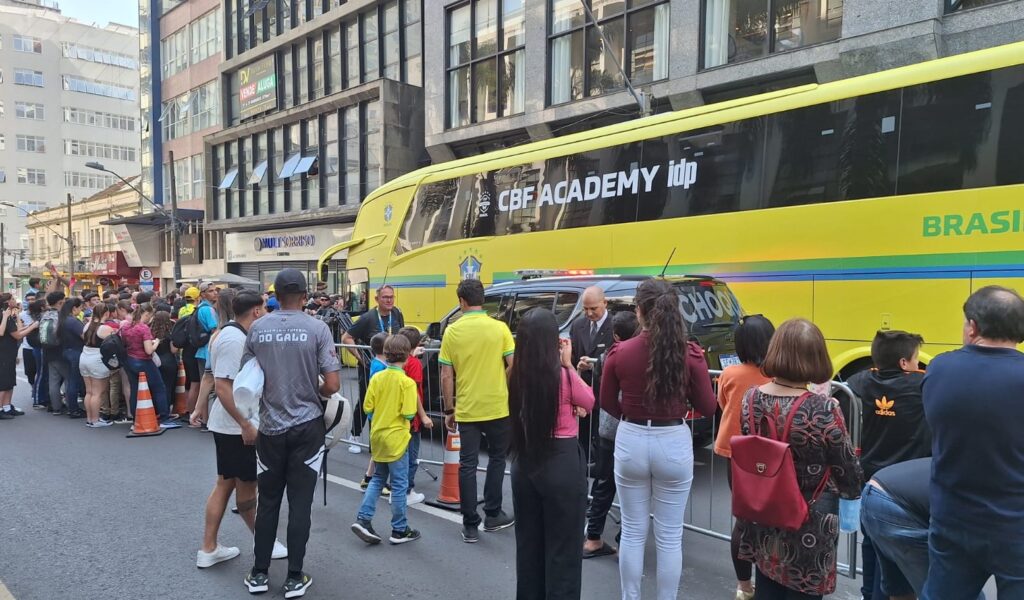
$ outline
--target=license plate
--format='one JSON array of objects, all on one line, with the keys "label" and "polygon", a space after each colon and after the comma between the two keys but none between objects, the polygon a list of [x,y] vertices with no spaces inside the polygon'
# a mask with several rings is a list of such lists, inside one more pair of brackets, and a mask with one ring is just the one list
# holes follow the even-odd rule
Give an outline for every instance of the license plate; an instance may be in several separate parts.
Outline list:
[{"label": "license plate", "polygon": [[742,364],[737,355],[733,354],[723,354],[719,356],[721,368],[723,369],[728,368],[726,367]]}]

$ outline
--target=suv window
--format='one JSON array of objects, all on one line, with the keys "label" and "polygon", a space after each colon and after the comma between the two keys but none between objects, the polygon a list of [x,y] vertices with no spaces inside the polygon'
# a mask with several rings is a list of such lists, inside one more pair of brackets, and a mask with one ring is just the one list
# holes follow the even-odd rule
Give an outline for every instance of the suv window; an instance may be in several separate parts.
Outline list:
[{"label": "suv window", "polygon": [[675,285],[680,297],[681,309],[688,327],[698,329],[724,327],[731,327],[737,324],[742,312],[738,301],[726,285],[722,283],[707,281],[689,281]]},{"label": "suv window", "polygon": [[559,329],[567,323],[574,313],[580,296],[579,292],[558,292],[554,305],[554,312]]},{"label": "suv window", "polygon": [[[486,295],[482,308],[490,317],[503,321],[507,321],[507,315],[510,296],[504,295]],[[457,308],[449,315],[444,320],[442,330],[453,323],[463,315],[462,310]]]},{"label": "suv window", "polygon": [[510,328],[513,333],[515,333],[519,323],[525,313],[534,308],[546,308],[550,310],[553,308],[557,294],[553,292],[535,292],[533,293],[521,293],[517,295],[514,306],[512,310]]}]

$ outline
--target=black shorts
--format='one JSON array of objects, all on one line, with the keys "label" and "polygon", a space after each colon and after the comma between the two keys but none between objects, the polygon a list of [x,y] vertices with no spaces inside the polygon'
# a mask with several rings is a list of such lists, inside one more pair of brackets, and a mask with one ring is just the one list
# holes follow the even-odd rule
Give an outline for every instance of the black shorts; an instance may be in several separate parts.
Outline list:
[{"label": "black shorts", "polygon": [[185,369],[187,383],[200,383],[202,374],[199,369],[194,349],[187,348],[182,351],[182,358]]},{"label": "black shorts", "polygon": [[241,481],[250,481],[255,482],[257,478],[256,467],[256,452],[255,445],[245,446],[241,435],[222,434],[213,432],[216,447],[217,465],[217,473],[225,479],[237,479]]}]

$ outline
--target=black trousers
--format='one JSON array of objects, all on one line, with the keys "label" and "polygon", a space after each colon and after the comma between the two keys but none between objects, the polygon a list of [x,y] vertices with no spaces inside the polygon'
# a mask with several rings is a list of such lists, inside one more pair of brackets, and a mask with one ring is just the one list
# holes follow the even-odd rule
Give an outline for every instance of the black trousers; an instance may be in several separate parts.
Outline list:
[{"label": "black trousers", "polygon": [[581,594],[583,524],[586,507],[586,462],[583,450],[576,439],[555,439],[549,456],[534,463],[522,457],[513,462],[511,473],[513,500],[516,517],[516,542],[517,600],[578,599]]},{"label": "black trousers", "polygon": [[301,571],[311,524],[311,506],[324,453],[325,430],[323,420],[319,417],[276,435],[259,434],[256,440],[258,495],[255,529],[255,568],[263,572],[269,569],[279,521],[279,514],[283,497],[286,491],[289,505],[287,535],[289,571]]},{"label": "black trousers", "polygon": [[460,499],[464,526],[475,527],[480,524],[481,518],[477,511],[477,471],[481,440],[481,436],[486,436],[488,442],[489,458],[484,487],[484,513],[489,516],[496,516],[501,512],[503,480],[510,433],[510,419],[506,417],[498,420],[464,423],[458,423],[461,439],[459,478]]},{"label": "black trousers", "polygon": [[[594,479],[591,489],[592,498],[587,514],[586,536],[588,540],[600,540],[604,530],[608,513],[612,505],[616,492],[616,487],[614,477],[614,442],[598,437],[594,451],[596,466],[592,474]],[[586,442],[582,438],[581,443]]]},{"label": "black trousers", "polygon": [[794,590],[788,588],[778,583],[766,576],[758,568],[755,577],[755,600],[820,600],[823,596],[807,594]]},{"label": "black trousers", "polygon": [[34,352],[31,348],[22,348],[22,356],[25,375],[31,386],[34,387],[38,372],[38,366],[36,363]]},{"label": "black trousers", "polygon": [[358,369],[359,400],[354,408],[354,413],[351,428],[351,432],[354,437],[359,437],[366,423],[367,417],[363,409],[363,404],[368,386],[369,372],[360,362]]}]

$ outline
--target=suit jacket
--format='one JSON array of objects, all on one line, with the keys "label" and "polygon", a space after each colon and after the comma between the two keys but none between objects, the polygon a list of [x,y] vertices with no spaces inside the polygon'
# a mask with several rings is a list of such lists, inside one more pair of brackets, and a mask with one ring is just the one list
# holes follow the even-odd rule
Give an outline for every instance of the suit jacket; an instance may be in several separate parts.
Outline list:
[{"label": "suit jacket", "polygon": [[[572,345],[572,363],[576,366],[582,356],[597,358],[609,349],[614,342],[612,331],[612,320],[610,312],[593,340],[590,335],[591,321],[584,315],[578,316],[570,326],[570,338]],[[596,382],[591,381],[593,371],[583,371],[582,377],[589,384],[596,386]]]}]

